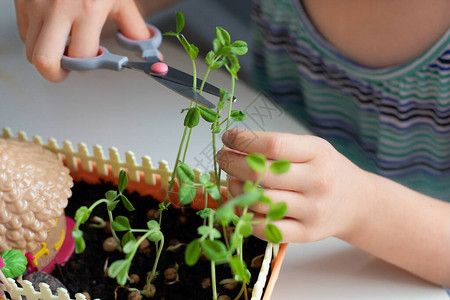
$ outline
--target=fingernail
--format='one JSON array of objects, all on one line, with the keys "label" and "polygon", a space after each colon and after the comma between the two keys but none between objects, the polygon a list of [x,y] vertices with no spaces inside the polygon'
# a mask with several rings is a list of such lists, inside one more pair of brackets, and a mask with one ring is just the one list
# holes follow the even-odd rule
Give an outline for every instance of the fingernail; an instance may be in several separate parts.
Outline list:
[{"label": "fingernail", "polygon": [[226,145],[230,145],[234,142],[239,131],[238,129],[229,129],[223,134],[222,138],[222,142]]},{"label": "fingernail", "polygon": [[222,142],[225,144],[227,144],[229,141],[229,130],[225,132],[222,136]]},{"label": "fingernail", "polygon": [[220,163],[220,161],[222,157],[223,153],[222,150],[219,150],[216,154],[216,162]]}]

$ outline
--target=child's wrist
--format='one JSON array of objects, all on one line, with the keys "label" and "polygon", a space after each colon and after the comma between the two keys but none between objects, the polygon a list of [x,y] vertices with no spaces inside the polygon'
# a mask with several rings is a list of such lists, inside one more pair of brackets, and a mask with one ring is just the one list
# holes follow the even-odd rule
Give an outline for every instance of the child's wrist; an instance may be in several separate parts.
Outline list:
[{"label": "child's wrist", "polygon": [[356,177],[357,179],[354,184],[355,189],[349,193],[350,195],[349,204],[347,208],[348,212],[347,216],[348,218],[347,223],[343,230],[335,236],[345,241],[353,244],[353,241],[364,237],[370,222],[374,221],[374,212],[380,210],[376,208],[380,203],[378,199],[379,181],[377,175],[359,169],[359,171]]}]

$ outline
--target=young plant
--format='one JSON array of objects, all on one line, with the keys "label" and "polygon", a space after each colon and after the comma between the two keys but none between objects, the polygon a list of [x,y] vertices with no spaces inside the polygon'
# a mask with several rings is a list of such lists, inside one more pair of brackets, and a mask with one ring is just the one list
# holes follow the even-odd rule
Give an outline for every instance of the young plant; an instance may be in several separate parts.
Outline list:
[{"label": "young plant", "polygon": [[[267,239],[274,243],[279,243],[282,238],[281,232],[272,222],[284,217],[287,208],[284,203],[274,204],[263,192],[259,184],[261,179],[245,184],[243,194],[224,203],[221,194],[221,171],[216,160],[216,136],[223,132],[223,125],[227,131],[231,121],[242,121],[246,118],[243,112],[232,109],[237,74],[240,68],[238,56],[243,55],[247,52],[247,44],[241,40],[232,42],[229,33],[221,27],[216,27],[216,36],[213,42],[213,49],[205,56],[205,62],[208,68],[201,83],[197,83],[195,60],[199,52],[197,47],[189,43],[182,33],[185,23],[183,14],[178,12],[175,32],[165,33],[177,38],[191,59],[193,70],[193,89],[201,93],[211,71],[224,67],[230,75],[231,79],[230,93],[221,89],[216,111],[191,102],[189,107],[180,111],[186,114],[183,123],[184,129],[178,149],[173,171],[165,198],[159,206],[159,222],[149,221],[146,229],[132,229],[127,217],[119,216],[113,219],[112,212],[121,198],[127,209],[131,210],[132,206],[122,193],[127,185],[126,172],[120,172],[118,191],[107,191],[105,199],[100,199],[90,207],[81,207],[75,215],[76,223],[73,233],[76,244],[77,253],[83,251],[85,247],[82,232],[79,228],[89,217],[93,209],[101,203],[106,203],[111,224],[113,235],[125,254],[125,258],[112,263],[108,272],[109,276],[116,279],[121,286],[126,283],[131,263],[140,244],[147,238],[155,244],[157,252],[152,271],[147,278],[147,289],[138,292],[146,296],[151,296],[150,286],[156,275],[158,262],[164,243],[164,236],[161,230],[163,211],[168,209],[170,205],[169,197],[175,184],[179,185],[178,196],[181,205],[189,205],[195,197],[198,189],[204,189],[205,207],[197,213],[205,222],[197,230],[200,237],[190,242],[185,251],[185,260],[188,265],[195,265],[202,253],[210,261],[213,296],[214,300],[218,298],[215,269],[217,264],[228,263],[233,271],[235,281],[242,282],[242,288],[238,298],[243,294],[250,281],[250,273],[243,259],[243,240],[252,234],[253,226],[258,222],[264,222]],[[202,119],[211,125],[214,171],[213,179],[208,173],[201,174],[197,183],[193,170],[185,163],[192,131]],[[285,172],[289,167],[289,161],[273,161],[270,167],[266,167],[266,160],[263,155],[251,154],[247,159],[249,166],[263,175],[268,171],[277,174]],[[258,202],[265,203],[270,206],[269,212],[263,221],[255,221],[249,207]],[[216,200],[219,207],[216,211],[208,207],[208,199]],[[232,224],[236,227],[232,236],[227,236],[225,228]],[[120,241],[116,232],[125,232]],[[223,235],[216,229],[217,225],[222,227]],[[135,233],[143,234],[136,240]],[[224,118],[220,115],[227,109]],[[238,216],[236,210],[241,212]]]},{"label": "young plant", "polygon": [[[124,285],[128,278],[128,274],[132,261],[136,254],[140,244],[147,239],[156,244],[157,254],[152,270],[147,278],[147,288],[139,292],[143,295],[149,297],[150,293],[150,284],[156,275],[158,262],[164,243],[164,236],[161,231],[159,223],[154,220],[147,221],[147,229],[132,229],[129,220],[123,216],[119,216],[112,222],[112,228],[119,232],[127,232],[123,235],[121,243],[125,254],[125,259],[118,260],[112,263],[109,269],[108,274],[111,278],[115,278],[120,285]],[[137,240],[133,233],[143,234]]]},{"label": "young plant", "polygon": [[[183,160],[179,160],[180,156],[178,154],[169,190],[174,183],[175,175],[180,186],[179,195],[180,203],[184,205],[189,204],[195,197],[198,185],[202,186],[205,191],[205,207],[197,213],[204,219],[204,225],[198,228],[199,238],[191,242],[186,249],[185,256],[187,265],[195,265],[202,253],[210,260],[213,295],[213,299],[217,299],[217,293],[215,275],[215,264],[230,263],[236,281],[242,282],[242,287],[240,295],[246,290],[246,286],[250,281],[250,274],[243,259],[243,240],[252,234],[253,226],[257,221],[253,221],[253,214],[248,211],[249,207],[258,202],[265,203],[270,206],[268,215],[264,218],[266,238],[273,243],[279,243],[282,238],[281,232],[272,222],[284,217],[287,207],[285,203],[274,204],[263,192],[259,185],[260,179],[256,182],[246,182],[243,194],[223,204],[220,192],[221,171],[216,160],[216,136],[223,131],[222,126],[226,122],[225,131],[229,128],[230,120],[241,121],[245,120],[245,114],[241,111],[231,110],[234,97],[235,83],[238,78],[237,74],[240,68],[238,56],[243,55],[248,51],[246,42],[240,41],[231,42],[230,34],[222,27],[216,27],[216,36],[213,42],[213,49],[206,54],[205,62],[208,68],[198,92],[201,93],[210,71],[225,67],[231,76],[231,85],[230,94],[222,89],[216,111],[196,105],[182,111],[187,111],[184,123],[185,129],[179,151],[180,154],[186,134],[189,128],[188,142],[184,145]],[[199,184],[194,183],[194,173],[184,162],[192,128],[198,125],[201,118],[211,124],[214,170],[214,183],[208,174],[201,174]],[[250,154],[247,159],[249,166],[256,171],[261,172],[261,179],[266,170],[278,174],[285,172],[289,167],[289,162],[285,160],[274,161],[269,168],[266,168],[266,159],[261,154]],[[177,13],[176,32],[169,32],[168,35],[176,36],[181,43],[193,62],[194,74],[196,74],[194,59],[198,53],[198,49],[189,43],[181,32],[184,27],[184,17],[181,13]],[[215,227],[218,222],[226,233],[225,227],[233,223],[236,228],[231,238],[225,236],[223,240],[221,234]],[[208,194],[213,199],[218,201],[220,207],[216,212],[208,207]],[[222,121],[220,115],[228,103],[227,116]],[[237,207],[243,212],[238,217],[235,213]],[[197,88],[195,78],[193,88]]]},{"label": "young plant", "polygon": [[[242,283],[242,287],[237,299],[246,291],[246,287],[250,281],[250,273],[243,259],[243,247],[244,239],[250,236],[253,231],[253,225],[260,223],[265,223],[265,234],[267,239],[273,243],[280,243],[282,239],[281,231],[272,222],[283,218],[287,210],[287,205],[283,202],[273,203],[271,199],[264,194],[262,189],[259,185],[265,173],[270,171],[274,174],[281,174],[287,172],[290,166],[290,162],[286,160],[274,160],[268,168],[267,161],[263,155],[255,153],[247,156],[246,160],[250,167],[261,174],[259,179],[256,182],[248,181],[244,184],[244,193],[232,199],[230,199],[215,211],[213,210],[204,210],[201,215],[208,218],[208,226],[203,226],[198,228],[198,233],[202,236],[191,242],[186,249],[185,256],[187,265],[196,265],[202,251],[211,262],[212,266],[216,263],[221,263],[225,262],[229,263],[233,272],[235,281]],[[228,245],[219,240],[221,237],[220,233],[214,227],[214,222],[218,222],[223,226],[235,225],[235,229],[230,239],[230,244]],[[249,212],[249,208],[256,203],[262,203],[269,206],[268,213],[262,221],[253,221],[254,214]],[[214,272],[212,267],[212,275],[213,299],[217,297],[215,287]],[[242,212],[238,216],[235,212],[238,210]]]},{"label": "young plant", "polygon": [[[123,193],[128,183],[128,179],[125,171],[121,170],[119,176],[118,187],[118,191],[110,190],[105,193],[105,198],[99,199],[88,208],[87,206],[82,206],[77,209],[75,216],[75,221],[76,223],[72,232],[75,244],[75,253],[82,253],[85,249],[86,245],[83,236],[83,232],[79,229],[80,225],[85,223],[89,218],[93,210],[99,205],[103,203],[106,204],[106,207],[110,223],[113,224],[113,216],[112,212],[121,200],[127,210],[131,211],[135,210],[133,206],[126,196]],[[115,230],[111,227],[112,234],[118,245],[120,246],[121,242],[117,235]]]}]

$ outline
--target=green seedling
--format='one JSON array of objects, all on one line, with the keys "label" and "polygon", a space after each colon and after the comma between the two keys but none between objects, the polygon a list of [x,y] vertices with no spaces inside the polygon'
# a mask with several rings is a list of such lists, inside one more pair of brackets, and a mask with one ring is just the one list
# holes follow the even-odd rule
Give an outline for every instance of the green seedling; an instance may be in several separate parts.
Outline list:
[{"label": "green seedling", "polygon": [[[263,155],[255,153],[247,156],[247,164],[255,171],[261,174],[259,179],[254,182],[248,180],[244,185],[244,193],[234,198],[229,200],[216,210],[207,210],[200,215],[209,219],[209,227],[201,226],[198,230],[201,237],[191,242],[188,246],[185,253],[185,257],[187,265],[192,265],[196,264],[202,251],[212,264],[226,262],[230,264],[235,280],[242,283],[241,293],[235,298],[237,299],[246,291],[246,287],[250,281],[250,273],[243,259],[243,247],[244,239],[250,236],[253,231],[253,225],[260,223],[265,223],[265,234],[267,239],[273,243],[280,243],[282,239],[282,233],[272,222],[282,219],[285,215],[287,210],[287,205],[283,202],[273,203],[271,199],[264,194],[263,190],[259,185],[265,173],[270,171],[274,174],[282,174],[288,171],[290,166],[290,162],[286,160],[279,160],[273,161],[267,168],[267,160]],[[214,229],[214,222],[218,222],[223,226],[235,225],[235,229],[230,239],[229,245],[226,245],[217,239],[221,238],[220,233]],[[256,203],[262,203],[269,206],[268,212],[263,221],[253,221],[254,214],[249,212],[249,208]],[[213,295],[216,293],[215,288],[215,276],[212,268],[212,276]],[[236,214],[237,209],[241,211],[240,215]]]},{"label": "green seedling", "polygon": [[[197,85],[197,73],[195,61],[199,52],[198,48],[189,42],[182,33],[185,23],[184,15],[178,11],[176,21],[176,30],[164,34],[176,37],[183,47],[192,62],[193,78],[192,88],[201,94],[210,72],[224,67],[231,76],[230,92],[221,89],[216,111],[190,102],[189,107],[182,109],[180,113],[185,114],[183,124],[184,128],[178,149],[173,171],[164,200],[159,207],[159,222],[149,221],[146,229],[132,229],[127,217],[119,216],[113,219],[112,212],[121,198],[127,208],[132,206],[123,194],[127,181],[125,171],[120,174],[118,192],[108,191],[105,199],[100,199],[90,207],[82,207],[77,211],[76,224],[73,234],[78,252],[83,250],[85,246],[79,226],[88,219],[93,209],[101,203],[106,203],[113,233],[126,258],[111,263],[108,273],[110,277],[115,278],[119,284],[124,285],[127,281],[129,269],[140,243],[147,239],[154,243],[157,251],[152,270],[147,278],[147,289],[138,292],[150,298],[150,286],[158,272],[157,268],[160,255],[164,245],[164,236],[160,228],[164,211],[170,206],[169,195],[176,184],[178,185],[178,197],[181,205],[189,205],[194,199],[199,189],[204,191],[204,208],[196,213],[205,221],[197,229],[199,237],[188,244],[185,251],[186,264],[191,266],[196,264],[202,254],[210,261],[213,299],[218,299],[216,284],[216,264],[229,264],[233,273],[235,281],[243,283],[237,299],[244,293],[247,300],[246,287],[250,281],[250,273],[243,259],[243,241],[252,234],[254,225],[258,222],[265,224],[267,240],[277,244],[283,239],[280,231],[272,222],[284,217],[287,208],[284,203],[274,203],[265,195],[259,184],[266,171],[281,175],[289,169],[289,161],[275,161],[268,167],[264,156],[257,154],[248,155],[247,162],[252,169],[261,173],[261,178],[254,182],[245,183],[243,194],[226,202],[223,201],[221,192],[221,171],[216,159],[217,146],[216,145],[217,135],[229,129],[231,121],[239,122],[245,120],[245,114],[241,111],[232,109],[237,75],[240,68],[238,57],[247,53],[247,44],[243,41],[232,41],[228,32],[220,27],[216,27],[212,48],[205,57],[205,62],[208,68],[199,87]],[[194,172],[185,162],[193,129],[201,122],[210,123],[214,169],[213,176],[206,173],[200,175],[197,182]],[[269,212],[263,221],[255,221],[249,207],[258,202],[269,205]],[[216,201],[219,208],[215,210],[208,207],[208,199]],[[235,226],[232,236],[227,236],[226,226]],[[118,239],[116,232],[123,232],[122,240]],[[141,234],[139,240],[133,235],[137,233]],[[218,225],[222,227],[222,233],[216,229]],[[239,210],[241,214],[235,214]]]},{"label": "green seedling", "polygon": [[[110,190],[105,193],[105,198],[100,199],[93,203],[90,207],[82,206],[76,211],[75,218],[76,223],[72,232],[75,244],[75,253],[82,253],[85,249],[86,245],[83,236],[83,232],[79,229],[80,225],[85,223],[89,218],[93,210],[99,205],[103,203],[106,204],[106,207],[110,223],[113,224],[113,213],[112,213],[119,202],[122,202],[126,209],[130,211],[134,210],[133,206],[126,196],[123,193],[128,183],[128,179],[125,171],[121,170],[119,176],[118,187],[118,191]],[[117,235],[113,227],[112,229],[112,234],[117,243],[117,246],[121,244],[120,240]]]},{"label": "green seedling", "polygon": [[[154,242],[157,250],[157,255],[152,270],[147,278],[147,289],[139,292],[148,297],[150,294],[150,284],[157,274],[156,270],[158,262],[164,243],[164,236],[160,229],[160,225],[154,219],[147,222],[147,229],[132,229],[129,220],[123,216],[118,216],[111,225],[117,232],[125,232],[121,241],[122,248],[125,255],[125,259],[118,260],[112,263],[107,274],[112,278],[116,278],[117,282],[121,285],[125,284],[129,275],[128,273],[134,257],[141,243],[146,239]],[[133,233],[143,234],[137,240]]]}]

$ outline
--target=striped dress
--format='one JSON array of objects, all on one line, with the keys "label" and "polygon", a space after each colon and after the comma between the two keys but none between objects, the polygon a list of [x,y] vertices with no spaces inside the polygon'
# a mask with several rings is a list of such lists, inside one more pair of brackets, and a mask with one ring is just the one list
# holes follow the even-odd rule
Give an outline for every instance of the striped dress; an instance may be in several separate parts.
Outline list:
[{"label": "striped dress", "polygon": [[450,29],[431,47],[419,57],[407,63],[393,67],[376,69],[364,67],[353,62],[342,55],[319,35],[308,18],[299,0],[256,0],[252,9],[254,37],[254,83],[291,114],[304,123],[316,134],[331,142],[335,148],[365,170],[385,176],[420,192],[450,202]]}]

